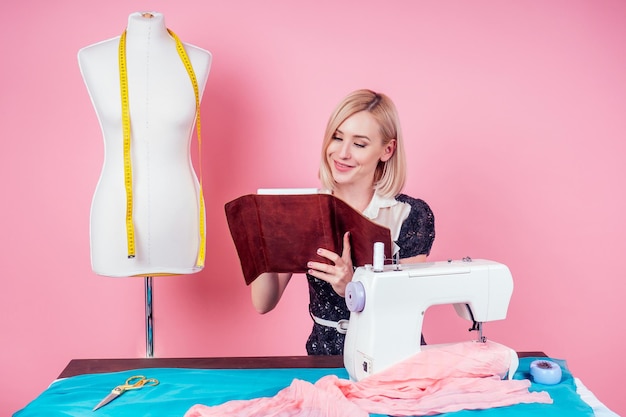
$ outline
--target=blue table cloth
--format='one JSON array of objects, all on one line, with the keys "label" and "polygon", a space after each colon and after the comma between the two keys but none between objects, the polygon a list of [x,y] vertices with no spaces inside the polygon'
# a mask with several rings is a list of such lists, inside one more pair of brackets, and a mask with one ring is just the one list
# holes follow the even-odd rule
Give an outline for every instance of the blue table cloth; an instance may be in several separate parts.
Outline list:
[{"label": "blue table cloth", "polygon": [[[56,381],[35,399],[21,410],[15,413],[14,417],[46,416],[135,417],[139,416],[154,417],[182,417],[189,408],[196,404],[215,405],[236,399],[249,399],[274,396],[281,390],[289,386],[294,378],[314,382],[326,375],[333,374],[348,380],[348,374],[344,368],[317,368],[259,369],[213,369],[151,368],[119,372],[81,375]],[[563,372],[562,381],[556,385],[532,384],[530,391],[548,391],[553,400],[554,404],[525,404],[481,410],[467,410],[439,415],[449,417],[493,417],[542,416],[593,417],[593,411],[577,394],[574,380],[563,360],[550,359],[561,364]],[[134,375],[142,375],[160,380],[160,385],[127,392],[110,403],[94,412],[93,408],[117,385]],[[530,363],[537,358],[520,358],[520,364],[514,379],[530,379]]]}]

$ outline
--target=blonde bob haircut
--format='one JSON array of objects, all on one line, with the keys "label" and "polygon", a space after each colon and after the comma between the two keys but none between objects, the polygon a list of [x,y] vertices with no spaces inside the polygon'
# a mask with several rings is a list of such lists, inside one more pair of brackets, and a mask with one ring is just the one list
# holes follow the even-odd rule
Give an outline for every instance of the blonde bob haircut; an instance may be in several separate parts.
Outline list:
[{"label": "blonde bob haircut", "polygon": [[326,152],[339,126],[347,119],[356,113],[363,111],[369,112],[378,123],[384,147],[395,138],[396,141],[395,152],[387,162],[380,161],[376,169],[372,186],[380,196],[393,198],[401,192],[406,179],[406,159],[398,114],[394,104],[390,98],[381,93],[376,93],[370,90],[363,89],[349,93],[337,107],[329,119],[324,136],[319,174],[319,178],[323,187],[329,190],[334,190],[336,184],[329,164],[327,159]]}]

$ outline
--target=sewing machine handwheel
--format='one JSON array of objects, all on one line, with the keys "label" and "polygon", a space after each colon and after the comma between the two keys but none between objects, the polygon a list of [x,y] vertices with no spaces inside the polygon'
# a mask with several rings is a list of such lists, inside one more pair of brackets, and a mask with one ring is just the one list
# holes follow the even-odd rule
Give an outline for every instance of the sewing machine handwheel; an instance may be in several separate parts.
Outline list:
[{"label": "sewing machine handwheel", "polygon": [[348,283],[346,287],[345,300],[346,304],[348,308],[351,312],[359,312],[363,311],[365,304],[365,290],[364,286],[361,282],[357,281]]}]

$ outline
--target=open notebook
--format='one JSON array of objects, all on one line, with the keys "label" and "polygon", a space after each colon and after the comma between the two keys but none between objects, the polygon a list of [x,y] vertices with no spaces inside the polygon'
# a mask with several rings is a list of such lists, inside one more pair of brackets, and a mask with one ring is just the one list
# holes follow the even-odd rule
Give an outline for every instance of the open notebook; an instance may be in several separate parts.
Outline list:
[{"label": "open notebook", "polygon": [[327,193],[320,193],[313,189],[298,189],[278,190],[265,189],[256,194],[245,195],[227,203],[225,209],[228,224],[240,261],[245,280],[248,285],[263,272],[280,272],[303,273],[307,271],[307,261],[330,262],[326,258],[316,255],[316,250],[323,247],[341,255],[343,247],[343,234],[349,230],[354,267],[373,263],[373,247],[375,242],[383,242],[385,246],[385,259],[391,259],[391,234],[389,229],[373,222],[341,200]]}]

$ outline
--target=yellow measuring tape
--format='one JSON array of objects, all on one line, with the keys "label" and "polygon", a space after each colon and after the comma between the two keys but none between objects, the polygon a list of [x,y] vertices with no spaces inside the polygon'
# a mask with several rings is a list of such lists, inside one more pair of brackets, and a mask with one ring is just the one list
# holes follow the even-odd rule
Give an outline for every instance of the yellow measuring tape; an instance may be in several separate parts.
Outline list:
[{"label": "yellow measuring tape", "polygon": [[[128,258],[134,258],[136,253],[133,217],[132,165],[131,160],[130,116],[128,90],[128,82],[126,62],[126,30],[120,36],[119,52],[120,87],[122,110],[123,143],[124,163],[124,176],[126,196],[126,226],[127,236]],[[202,185],[201,140],[200,99],[198,83],[194,71],[187,54],[181,41],[169,28],[168,32],[176,42],[177,51],[185,67],[191,81],[194,91],[196,103],[196,129],[198,141],[198,156],[200,181],[199,200],[199,228],[200,242],[196,264],[200,268],[204,267],[206,250],[205,220],[204,216],[205,208]]]}]

